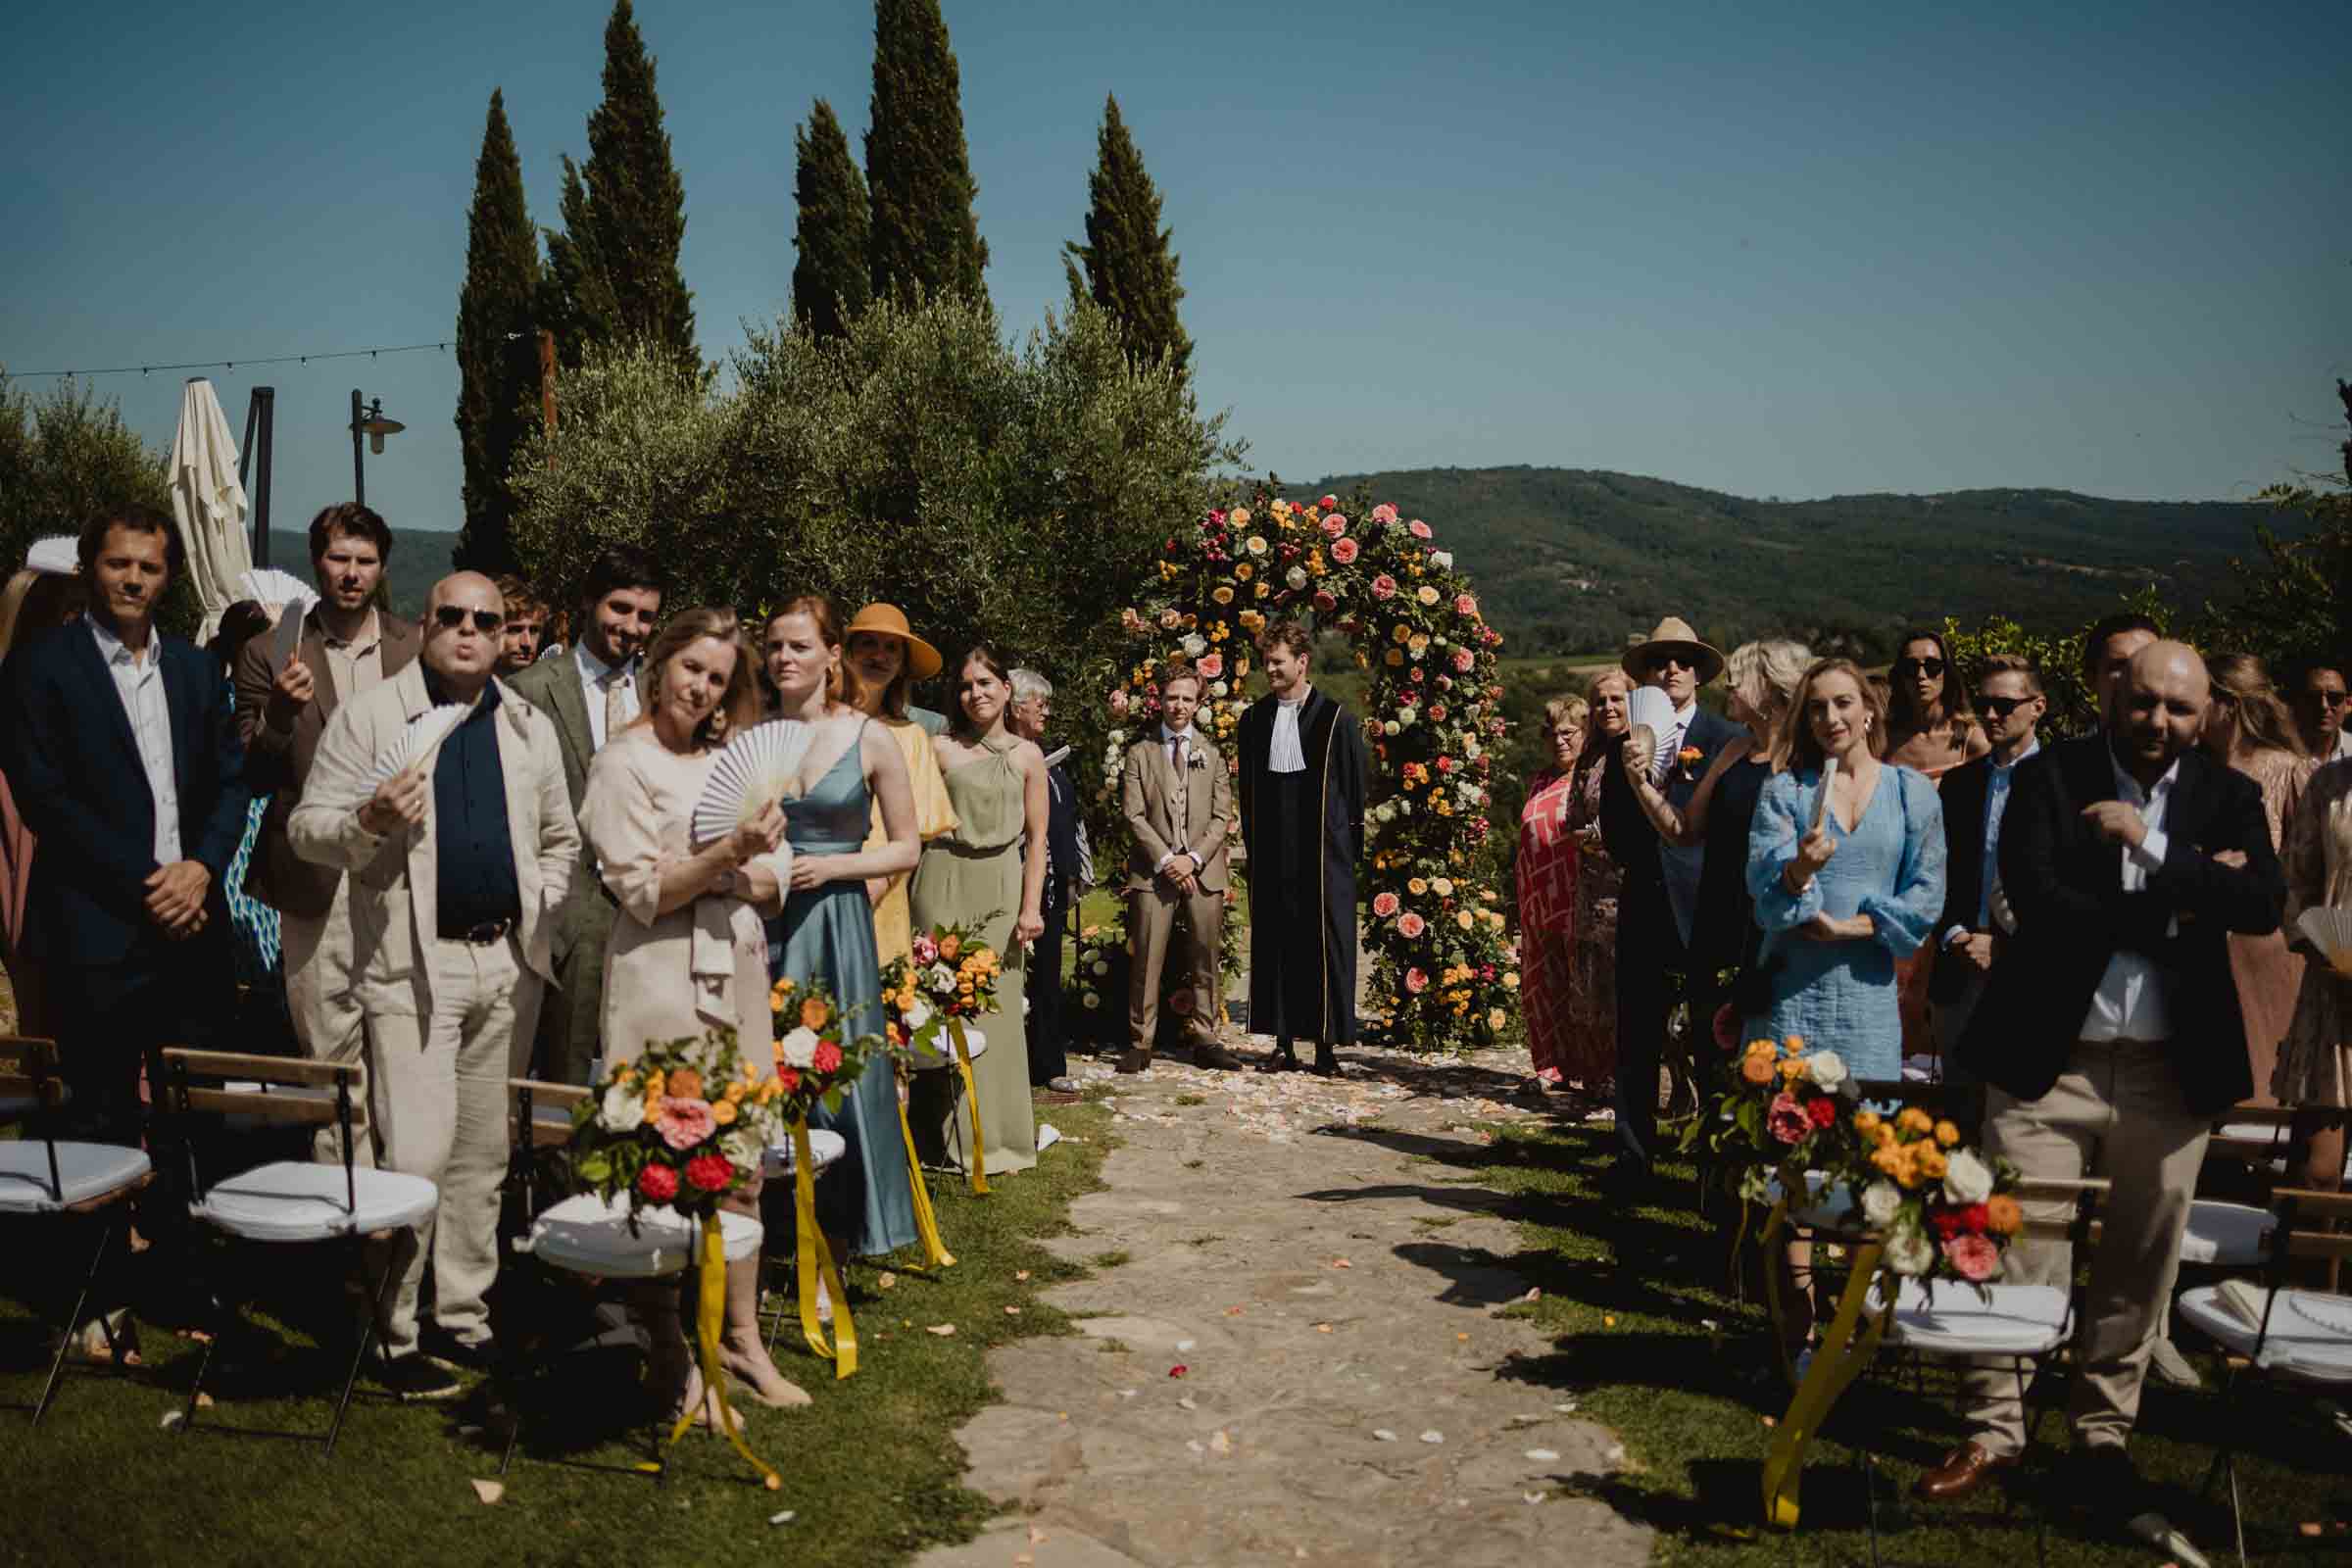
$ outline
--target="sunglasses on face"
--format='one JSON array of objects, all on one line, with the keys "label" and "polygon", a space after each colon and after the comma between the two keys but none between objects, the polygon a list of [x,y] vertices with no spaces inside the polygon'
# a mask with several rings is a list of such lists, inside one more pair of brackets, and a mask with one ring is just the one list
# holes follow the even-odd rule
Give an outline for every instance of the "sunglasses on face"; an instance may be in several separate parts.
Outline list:
[{"label": "sunglasses on face", "polygon": [[466,624],[469,615],[474,629],[480,633],[490,634],[499,632],[505,622],[505,614],[500,611],[444,605],[435,610],[435,623],[442,630],[458,630]]},{"label": "sunglasses on face", "polygon": [[1695,663],[1678,655],[1661,655],[1652,662],[1650,667],[1652,674],[1662,674],[1675,669],[1690,671],[1695,668]]},{"label": "sunglasses on face", "polygon": [[2312,690],[2308,695],[2322,706],[2331,710],[2343,706],[2352,701],[2352,693],[2345,690]]},{"label": "sunglasses on face", "polygon": [[1936,657],[1917,658],[1905,657],[1896,662],[1894,668],[1897,676],[1910,677],[1923,674],[1932,678],[1940,678],[1945,672],[1945,660]]},{"label": "sunglasses on face", "polygon": [[1982,697],[1979,701],[1986,715],[1996,721],[2004,720],[2013,712],[2024,706],[2040,701],[2038,697],[2010,698]]}]

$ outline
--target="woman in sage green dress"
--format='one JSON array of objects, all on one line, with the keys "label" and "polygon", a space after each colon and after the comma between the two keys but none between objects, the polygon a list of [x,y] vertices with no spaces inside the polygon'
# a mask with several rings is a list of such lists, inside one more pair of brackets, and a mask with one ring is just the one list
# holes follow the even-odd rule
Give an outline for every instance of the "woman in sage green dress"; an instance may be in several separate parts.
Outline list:
[{"label": "woman in sage green dress", "polygon": [[[913,922],[917,932],[954,924],[975,929],[1003,960],[998,1012],[980,1021],[990,1047],[973,1064],[988,1176],[1027,1169],[1037,1163],[1036,1131],[1022,1026],[1027,945],[1043,932],[1042,900],[1049,793],[1043,753],[1005,728],[1011,688],[1005,665],[984,645],[968,653],[958,665],[954,728],[934,743],[958,826],[925,845],[910,888]],[[970,1126],[950,1100],[940,1130],[951,1160],[969,1168]]]},{"label": "woman in sage green dress", "polygon": [[[815,732],[783,811],[792,855],[788,889],[778,890],[769,871],[755,893],[772,910],[779,890],[787,896],[768,925],[770,976],[828,989],[858,1034],[883,1032],[878,962],[866,880],[911,869],[919,853],[904,757],[886,730],[860,714],[844,686],[839,613],[822,598],[799,598],[770,618],[764,630],[765,668],[781,700],[781,716],[808,723]],[[811,1123],[841,1133],[848,1150],[817,1187],[818,1221],[839,1255],[883,1255],[915,1242],[917,1234],[893,1063],[878,1054],[836,1112],[816,1111]],[[877,803],[886,834],[881,846],[867,849],[869,817]]]}]

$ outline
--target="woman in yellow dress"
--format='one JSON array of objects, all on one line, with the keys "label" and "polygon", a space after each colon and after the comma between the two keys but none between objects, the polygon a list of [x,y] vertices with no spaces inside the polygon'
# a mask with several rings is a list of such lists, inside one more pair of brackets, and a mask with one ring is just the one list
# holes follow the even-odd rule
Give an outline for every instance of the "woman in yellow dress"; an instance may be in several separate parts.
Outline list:
[{"label": "woman in yellow dress", "polygon": [[[876,602],[861,609],[847,626],[844,655],[857,679],[853,684],[856,706],[883,726],[905,756],[918,835],[925,843],[954,831],[959,825],[930,739],[940,726],[923,720],[940,716],[908,706],[911,681],[936,676],[944,663],[937,649],[913,633],[897,606]],[[867,881],[879,962],[886,967],[894,957],[912,957],[908,889],[910,872]],[[877,801],[866,847],[870,850],[887,843]]]}]

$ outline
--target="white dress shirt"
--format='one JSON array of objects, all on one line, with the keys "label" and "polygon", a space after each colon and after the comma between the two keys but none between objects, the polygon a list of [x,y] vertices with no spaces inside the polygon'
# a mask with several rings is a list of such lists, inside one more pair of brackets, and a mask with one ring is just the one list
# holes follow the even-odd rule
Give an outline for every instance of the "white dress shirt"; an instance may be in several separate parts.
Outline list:
[{"label": "white dress shirt", "polygon": [[2327,760],[2339,760],[2352,757],[2352,724],[2348,724],[2339,730],[2337,741],[2330,756]]},{"label": "white dress shirt", "polygon": [[[2093,997],[2082,1030],[2082,1040],[2159,1043],[2171,1036],[2161,974],[2154,963],[2142,954],[2116,952]],[[2121,885],[2125,892],[2144,891],[2149,875],[2162,867],[2168,847],[2165,825],[2179,769],[2178,761],[2146,792],[2111,759],[2118,799],[2137,809],[2147,833],[2137,849],[2119,847]]]},{"label": "white dress shirt", "polygon": [[575,666],[580,676],[594,750],[602,750],[607,741],[606,710],[609,690],[616,680],[621,683],[621,706],[628,721],[633,721],[640,711],[639,695],[634,682],[635,662],[619,666],[608,665],[589,650],[583,638],[573,648]]},{"label": "white dress shirt", "polygon": [[[1996,757],[1989,758],[1984,820],[1983,830],[1983,873],[1974,930],[1982,933],[1992,929],[1992,897],[1998,874],[1997,846],[2016,767],[2039,752],[2037,735],[2017,755],[2005,763]],[[1942,942],[1947,948],[1966,938],[1972,929],[1955,923],[1944,932]]]},{"label": "white dress shirt", "polygon": [[1279,700],[1271,734],[1268,764],[1268,771],[1285,774],[1302,772],[1307,768],[1299,732],[1299,714],[1304,703],[1311,694],[1311,686],[1296,701]]},{"label": "white dress shirt", "polygon": [[152,630],[143,656],[135,655],[114,632],[94,617],[85,617],[124,709],[153,800],[155,824],[152,850],[159,865],[170,865],[183,859],[172,755],[172,731],[161,665],[161,646]]},{"label": "white dress shirt", "polygon": [[[1180,732],[1162,724],[1159,739],[1162,751],[1179,781],[1179,801],[1189,797],[1189,781],[1186,770],[1189,760],[1197,755],[1198,738],[1195,731],[1189,726]],[[1162,856],[1155,869],[1162,870],[1180,857],[1192,858],[1197,871],[1205,865],[1200,854],[1184,846],[1177,846]]]}]

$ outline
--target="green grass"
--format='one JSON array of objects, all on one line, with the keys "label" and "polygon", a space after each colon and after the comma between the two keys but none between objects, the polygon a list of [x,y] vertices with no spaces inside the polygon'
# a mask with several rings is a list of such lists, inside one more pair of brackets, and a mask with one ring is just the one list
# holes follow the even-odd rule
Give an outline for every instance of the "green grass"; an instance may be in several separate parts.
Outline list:
[{"label": "green grass", "polygon": [[[190,1343],[151,1329],[142,1336],[148,1365],[132,1379],[71,1376],[41,1427],[28,1431],[24,1413],[0,1411],[0,1473],[10,1478],[12,1527],[0,1540],[0,1562],[639,1564],[760,1560],[770,1563],[893,1565],[933,1544],[968,1540],[993,1511],[987,1499],[963,1487],[956,1429],[995,1397],[983,1361],[988,1348],[1018,1338],[1068,1332],[1065,1316],[1037,1299],[1043,1288],[1085,1272],[1046,1251],[1039,1240],[1066,1232],[1069,1201],[1098,1185],[1109,1117],[1098,1104],[1054,1106],[1066,1142],[1036,1170],[999,1181],[985,1200],[941,1177],[932,1184],[942,1229],[959,1262],[933,1278],[899,1265],[886,1292],[878,1265],[857,1264],[848,1278],[861,1350],[858,1374],[837,1383],[789,1323],[775,1353],[784,1372],[814,1395],[813,1407],[788,1414],[744,1405],[753,1449],[783,1472],[783,1491],[766,1493],[723,1441],[696,1433],[680,1443],[668,1481],[591,1473],[543,1462],[554,1454],[624,1464],[643,1452],[598,1435],[635,1392],[622,1365],[579,1359],[553,1380],[565,1413],[531,1424],[500,1503],[481,1505],[468,1481],[496,1476],[498,1438],[458,1432],[486,1418],[481,1398],[410,1408],[360,1398],[331,1458],[313,1446],[158,1429],[164,1412],[178,1408],[195,1366]],[[330,1408],[323,1397],[235,1397],[228,1384],[203,1420],[322,1431]],[[18,1305],[0,1302],[0,1401],[30,1400],[38,1389],[36,1328]],[[287,1297],[266,1299],[255,1321],[318,1320],[318,1303]],[[306,1348],[288,1363],[306,1393],[340,1381]],[[10,1291],[34,1272],[11,1234]],[[768,1517],[787,1508],[796,1519],[771,1528]],[[953,1322],[953,1338],[924,1332]]]},{"label": "green grass", "polygon": [[[2034,1550],[2032,1498],[2048,1499],[2050,1470],[2037,1467],[2010,1489],[1934,1510],[1908,1502],[1909,1484],[1964,1435],[1947,1378],[1930,1371],[1924,1397],[1906,1371],[1899,1389],[1885,1375],[1853,1386],[1811,1449],[1794,1539],[1761,1525],[1760,1464],[1788,1396],[1785,1386],[1756,1376],[1773,1359],[1764,1312],[1728,1293],[1730,1238],[1685,1208],[1607,1209],[1593,1185],[1610,1155],[1605,1129],[1502,1127],[1494,1145],[1444,1152],[1438,1158],[1510,1198],[1523,1246],[1506,1263],[1542,1290],[1540,1300],[1508,1309],[1535,1322],[1552,1341],[1549,1352],[1516,1360],[1503,1371],[1613,1429],[1623,1441],[1629,1461],[1614,1474],[1582,1478],[1581,1490],[1657,1531],[1657,1562],[1741,1568],[1869,1560],[1864,1474],[1856,1445],[1867,1441],[1878,1464],[1883,1550],[1888,1563],[1954,1564],[2024,1558]],[[2300,1396],[2258,1396],[2239,1404],[2253,1449],[2238,1467],[2256,1557],[2301,1560],[2298,1523],[2352,1518],[2352,1445]],[[2168,1489],[2164,1508],[2218,1564],[2230,1548],[2226,1493],[2211,1506],[2196,1499],[2224,1412],[2216,1395],[2173,1392],[2150,1379],[2132,1451],[2145,1478]],[[2114,1540],[2062,1500],[2045,1506],[2050,1561],[2064,1565],[2155,1564],[2146,1548]],[[2054,1413],[2040,1427],[2045,1457],[2064,1446],[2063,1423]],[[2216,1381],[2203,1348],[2185,1346],[2210,1383]],[[1690,1167],[1664,1167],[1689,1193]]]}]

